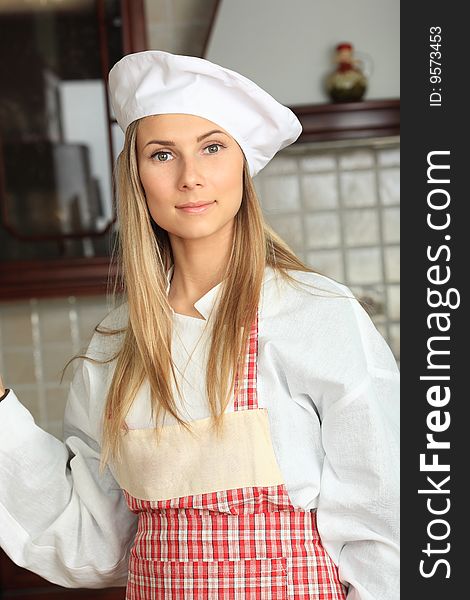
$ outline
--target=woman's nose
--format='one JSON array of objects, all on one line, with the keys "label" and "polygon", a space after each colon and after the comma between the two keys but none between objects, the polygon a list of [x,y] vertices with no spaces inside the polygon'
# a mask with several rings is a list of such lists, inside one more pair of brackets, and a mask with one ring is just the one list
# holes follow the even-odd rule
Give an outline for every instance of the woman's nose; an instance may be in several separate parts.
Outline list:
[{"label": "woman's nose", "polygon": [[180,164],[179,181],[179,188],[192,188],[198,185],[204,185],[204,175],[201,166],[198,162],[197,158],[190,158],[182,159]]}]

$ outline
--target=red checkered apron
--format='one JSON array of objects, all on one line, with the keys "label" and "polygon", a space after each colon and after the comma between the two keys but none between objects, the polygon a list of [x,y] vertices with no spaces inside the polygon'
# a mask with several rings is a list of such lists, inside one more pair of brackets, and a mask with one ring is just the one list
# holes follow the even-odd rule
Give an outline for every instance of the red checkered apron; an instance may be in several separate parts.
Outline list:
[{"label": "red checkered apron", "polygon": [[[170,600],[189,599],[258,600],[345,600],[346,590],[339,580],[337,568],[323,548],[316,525],[316,511],[296,508],[292,505],[285,484],[269,487],[247,487],[157,501],[137,499],[123,489],[130,510],[139,515],[138,528],[130,556],[126,600]],[[256,368],[258,341],[258,315],[250,332],[244,375],[241,381],[237,378],[234,411],[257,409]]]}]

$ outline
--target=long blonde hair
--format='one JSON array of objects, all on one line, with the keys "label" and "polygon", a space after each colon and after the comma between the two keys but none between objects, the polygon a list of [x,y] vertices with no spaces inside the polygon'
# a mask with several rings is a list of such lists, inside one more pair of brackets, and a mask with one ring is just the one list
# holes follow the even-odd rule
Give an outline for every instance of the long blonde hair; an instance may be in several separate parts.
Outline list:
[{"label": "long blonde hair", "polygon": [[[127,430],[125,419],[139,389],[145,380],[149,382],[152,416],[168,412],[184,427],[190,430],[190,425],[179,415],[172,390],[172,380],[180,394],[171,353],[172,314],[167,295],[167,271],[174,262],[168,234],[153,221],[149,212],[144,191],[139,177],[136,153],[136,140],[139,121],[135,121],[127,128],[123,150],[118,158],[115,175],[118,203],[119,241],[116,256],[119,273],[115,283],[123,288],[128,304],[128,324],[123,330],[105,330],[97,326],[96,331],[105,335],[125,334],[119,350],[110,360],[100,361],[84,356],[93,362],[116,362],[103,413],[102,434],[101,471],[111,459],[119,461],[122,433]],[[244,363],[246,346],[259,301],[265,268],[270,265],[285,278],[295,282],[286,270],[316,272],[301,261],[281,238],[266,223],[245,161],[244,165],[242,202],[234,222],[232,250],[225,272],[217,311],[209,318],[213,320],[207,366],[206,391],[213,425],[219,432],[223,418],[223,414],[233,392],[236,373]]]}]

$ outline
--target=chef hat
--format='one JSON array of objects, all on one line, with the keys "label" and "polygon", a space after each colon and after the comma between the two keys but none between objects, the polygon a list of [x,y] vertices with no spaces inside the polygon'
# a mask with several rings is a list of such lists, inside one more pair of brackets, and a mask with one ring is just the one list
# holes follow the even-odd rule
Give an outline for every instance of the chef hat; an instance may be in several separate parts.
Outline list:
[{"label": "chef hat", "polygon": [[145,116],[159,114],[189,114],[199,116],[216,123],[224,129],[237,141],[244,153],[252,176],[256,175],[273,157],[278,151],[293,143],[299,136],[302,130],[300,122],[291,110],[277,101],[252,81],[234,71],[197,57],[177,55],[161,51],[146,51],[127,55],[115,64],[109,74],[110,98],[117,121],[124,133],[130,123]]}]

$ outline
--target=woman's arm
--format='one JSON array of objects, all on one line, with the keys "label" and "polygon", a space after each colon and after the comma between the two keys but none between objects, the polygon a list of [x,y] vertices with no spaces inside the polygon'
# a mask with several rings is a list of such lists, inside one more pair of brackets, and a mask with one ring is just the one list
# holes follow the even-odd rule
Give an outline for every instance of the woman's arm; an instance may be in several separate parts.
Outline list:
[{"label": "woman's arm", "polygon": [[128,509],[122,491],[107,468],[102,477],[99,470],[100,447],[97,440],[98,412],[96,406],[101,400],[94,395],[103,393],[102,377],[97,377],[88,361],[81,361],[73,379],[64,416],[64,443],[38,427],[29,411],[21,404],[12,389],[0,404],[0,545],[15,563],[38,574],[51,582],[67,587],[81,587],[98,588],[110,586],[126,585],[129,551],[135,535],[137,517]]},{"label": "woman's arm", "polygon": [[318,527],[324,546],[339,567],[340,578],[349,584],[348,600],[397,600],[399,596],[399,487],[399,373],[392,353],[364,310],[358,304],[355,309],[359,336],[366,368],[359,382],[340,399],[325,408],[322,421],[322,442],[325,452],[318,509]]},{"label": "woman's arm", "polygon": [[317,516],[319,532],[324,546],[339,567],[340,578],[350,586],[347,600],[397,600],[399,596],[399,444],[396,404],[398,395],[398,380],[394,373],[374,373],[327,412],[322,424],[322,441],[325,451]]}]

